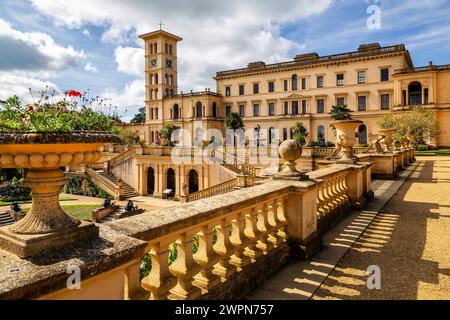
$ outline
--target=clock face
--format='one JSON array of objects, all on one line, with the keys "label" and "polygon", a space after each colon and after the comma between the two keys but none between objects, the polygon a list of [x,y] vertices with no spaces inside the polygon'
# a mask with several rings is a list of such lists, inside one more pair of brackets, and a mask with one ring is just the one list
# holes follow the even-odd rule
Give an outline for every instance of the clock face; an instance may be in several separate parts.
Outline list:
[{"label": "clock face", "polygon": [[167,68],[171,68],[172,66],[172,61],[168,59],[166,59],[166,66]]},{"label": "clock face", "polygon": [[152,67],[155,67],[157,64],[157,60],[156,59],[152,59],[151,62],[150,61]]}]

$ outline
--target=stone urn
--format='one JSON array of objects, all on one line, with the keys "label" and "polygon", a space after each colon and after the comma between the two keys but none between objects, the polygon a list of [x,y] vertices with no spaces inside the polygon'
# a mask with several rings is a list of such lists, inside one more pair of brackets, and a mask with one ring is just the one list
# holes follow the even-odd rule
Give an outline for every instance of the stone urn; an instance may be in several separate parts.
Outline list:
[{"label": "stone urn", "polygon": [[298,171],[296,168],[296,161],[301,157],[302,153],[302,148],[299,142],[295,140],[291,139],[287,139],[280,145],[279,152],[280,156],[285,160],[278,174],[274,176],[274,179],[282,179],[303,180],[307,180],[308,178],[305,171]]},{"label": "stone urn", "polygon": [[393,141],[392,137],[395,130],[391,129],[383,129],[379,130],[379,133],[385,136],[383,143],[384,145],[384,151],[387,152],[391,152],[391,148]]},{"label": "stone urn", "polygon": [[336,145],[342,148],[343,155],[341,159],[336,162],[341,163],[345,163],[352,164],[356,162],[356,158],[353,156],[353,147],[357,142],[357,136],[356,131],[359,126],[364,123],[362,120],[337,120],[330,123],[336,130]]},{"label": "stone urn", "polygon": [[412,144],[415,140],[415,136],[412,134],[408,134],[407,137],[409,140],[409,145],[407,146],[412,147]]},{"label": "stone urn", "polygon": [[404,137],[400,139],[401,147],[402,150],[406,150],[408,147],[409,143],[409,139]]},{"label": "stone urn", "polygon": [[0,247],[21,257],[33,256],[46,250],[63,246],[84,239],[98,235],[98,229],[94,224],[80,221],[67,215],[62,209],[59,203],[58,196],[67,182],[62,169],[67,166],[76,166],[94,163],[101,157],[99,150],[103,143],[120,142],[120,137],[104,132],[41,133],[19,132],[0,132],[0,168],[22,168],[27,170],[23,185],[31,189],[32,204],[30,210],[23,219],[10,226],[0,228]]}]

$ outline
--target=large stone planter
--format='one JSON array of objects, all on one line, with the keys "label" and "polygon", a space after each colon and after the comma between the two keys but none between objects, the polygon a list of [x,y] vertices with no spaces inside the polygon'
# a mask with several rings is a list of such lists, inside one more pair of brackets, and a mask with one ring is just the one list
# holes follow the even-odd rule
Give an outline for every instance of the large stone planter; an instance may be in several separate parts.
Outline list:
[{"label": "large stone planter", "polygon": [[31,189],[32,202],[31,209],[25,217],[11,226],[0,228],[0,248],[14,253],[21,257],[32,256],[47,250],[59,247],[84,239],[98,235],[98,230],[93,223],[82,222],[67,215],[62,209],[59,203],[58,197],[67,181],[61,168],[94,163],[100,158],[99,148],[104,143],[121,141],[118,137],[109,133],[95,132],[51,133],[36,133],[0,132],[0,168],[21,168],[28,169],[23,185]]},{"label": "large stone planter", "polygon": [[359,126],[365,122],[358,120],[338,120],[330,123],[336,130],[336,145],[341,147],[343,155],[342,158],[337,161],[339,163],[346,163],[353,164],[358,160],[353,156],[353,147],[357,142],[357,138],[356,131]]},{"label": "large stone planter", "polygon": [[395,130],[391,129],[382,129],[378,131],[381,135],[385,136],[383,143],[384,145],[384,152],[391,152],[393,140],[392,137]]}]

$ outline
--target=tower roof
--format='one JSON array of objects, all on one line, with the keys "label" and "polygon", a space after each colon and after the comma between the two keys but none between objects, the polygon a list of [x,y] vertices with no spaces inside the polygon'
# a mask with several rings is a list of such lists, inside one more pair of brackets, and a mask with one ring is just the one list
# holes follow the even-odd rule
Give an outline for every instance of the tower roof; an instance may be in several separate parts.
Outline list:
[{"label": "tower roof", "polygon": [[176,41],[180,41],[183,40],[182,38],[163,30],[157,30],[152,32],[140,35],[138,37],[144,40],[154,39],[160,37],[164,37],[172,39]]}]

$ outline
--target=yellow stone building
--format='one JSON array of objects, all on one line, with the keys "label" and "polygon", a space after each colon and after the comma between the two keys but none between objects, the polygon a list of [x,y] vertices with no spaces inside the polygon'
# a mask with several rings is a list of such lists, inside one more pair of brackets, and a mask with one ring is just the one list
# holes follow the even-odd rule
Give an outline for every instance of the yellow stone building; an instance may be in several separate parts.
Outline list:
[{"label": "yellow stone building", "polygon": [[[207,130],[214,129],[223,132],[223,117],[230,112],[238,112],[243,119],[247,131],[260,129],[260,143],[270,144],[276,133],[282,141],[290,137],[290,129],[295,122],[301,121],[309,131],[311,140],[323,139],[333,141],[333,133],[329,126],[329,111],[334,104],[347,104],[354,112],[354,118],[364,120],[365,124],[360,127],[360,143],[366,143],[368,133],[378,133],[377,121],[387,113],[407,111],[414,105],[424,105],[434,111],[440,122],[441,132],[434,142],[439,146],[450,146],[450,134],[446,128],[450,115],[450,65],[436,66],[430,62],[429,66],[416,68],[404,44],[383,47],[376,43],[360,45],[356,51],[324,56],[314,53],[300,54],[290,61],[268,65],[261,61],[251,62],[245,68],[216,72],[216,93],[207,88],[202,92],[178,92],[177,44],[181,38],[163,30],[159,30],[139,36],[145,41],[146,110],[146,124],[128,127],[139,134],[149,144],[159,144],[158,132],[167,122],[176,125],[190,133],[190,137],[177,137],[186,144],[210,140],[209,134],[217,137],[217,131]],[[250,140],[256,135],[249,134]]]}]

